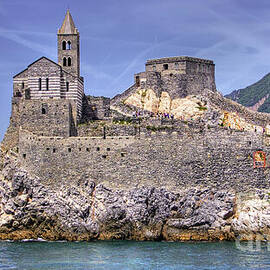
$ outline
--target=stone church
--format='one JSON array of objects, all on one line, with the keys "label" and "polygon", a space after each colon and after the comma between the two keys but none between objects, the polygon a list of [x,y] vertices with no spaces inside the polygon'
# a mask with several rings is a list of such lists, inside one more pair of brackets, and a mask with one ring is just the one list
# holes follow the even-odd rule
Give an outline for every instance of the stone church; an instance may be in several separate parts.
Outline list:
[{"label": "stone church", "polygon": [[13,77],[13,103],[12,110],[13,120],[23,128],[36,133],[38,129],[42,135],[66,136],[73,135],[74,129],[81,117],[82,111],[82,101],[84,94],[84,81],[80,74],[80,36],[68,9],[63,23],[57,34],[58,38],[58,64],[46,57],[42,57],[31,64],[24,70]]}]

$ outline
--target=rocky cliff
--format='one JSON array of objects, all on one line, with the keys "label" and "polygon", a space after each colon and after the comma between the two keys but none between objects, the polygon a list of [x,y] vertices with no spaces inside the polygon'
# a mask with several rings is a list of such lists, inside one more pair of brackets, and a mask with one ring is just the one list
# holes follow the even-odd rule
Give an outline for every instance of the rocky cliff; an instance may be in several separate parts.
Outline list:
[{"label": "rocky cliff", "polygon": [[242,239],[268,239],[270,223],[270,207],[268,190],[255,190],[243,193],[228,189],[208,188],[201,188],[197,186],[187,189],[169,190],[163,187],[158,188],[149,186],[132,187],[124,189],[114,189],[101,183],[97,185],[89,179],[78,182],[76,186],[67,184],[52,188],[48,185],[41,184],[40,179],[29,175],[25,170],[18,165],[18,161],[12,156],[6,155],[2,160],[2,169],[0,181],[0,239],[11,239],[18,240],[22,239],[41,238],[49,240],[61,240],[121,239],[182,241],[193,240],[232,240],[238,237]]}]

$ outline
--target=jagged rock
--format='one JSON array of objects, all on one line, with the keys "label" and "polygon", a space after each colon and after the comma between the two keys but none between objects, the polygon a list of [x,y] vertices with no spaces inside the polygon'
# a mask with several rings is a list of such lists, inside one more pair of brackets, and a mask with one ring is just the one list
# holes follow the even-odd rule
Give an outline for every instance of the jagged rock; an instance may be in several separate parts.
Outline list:
[{"label": "jagged rock", "polygon": [[146,186],[122,190],[110,188],[101,183],[97,185],[90,180],[81,181],[77,186],[68,187],[63,185],[57,189],[42,184],[38,178],[32,177],[24,170],[16,166],[16,161],[7,157],[2,174],[4,180],[0,181],[0,239],[42,238],[52,240],[62,239],[73,240],[108,239],[164,240],[230,240],[241,235],[242,239],[253,239],[257,232],[268,237],[268,227],[270,227],[270,208],[267,195],[261,191],[250,198],[241,198],[232,191],[207,188],[192,188],[176,192],[168,190],[163,187],[159,188]]}]

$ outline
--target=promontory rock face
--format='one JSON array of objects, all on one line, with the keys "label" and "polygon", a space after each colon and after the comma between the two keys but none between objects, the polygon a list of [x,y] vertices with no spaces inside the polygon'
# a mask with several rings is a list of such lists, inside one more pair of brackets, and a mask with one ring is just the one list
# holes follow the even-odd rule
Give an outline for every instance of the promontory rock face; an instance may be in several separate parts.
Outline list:
[{"label": "promontory rock face", "polygon": [[140,186],[127,189],[113,189],[101,183],[97,184],[89,179],[80,180],[76,186],[60,185],[56,189],[42,184],[39,179],[31,176],[24,170],[18,167],[16,159],[7,155],[2,160],[3,169],[1,173],[0,190],[0,239],[11,239],[15,240],[40,238],[50,240],[130,239],[141,240],[167,240],[171,241],[204,240],[214,241],[219,240],[231,240],[238,238],[243,240],[252,239],[265,239],[269,236],[270,216],[270,207],[268,199],[269,194],[265,191],[255,190],[251,193],[242,193],[231,190],[220,190],[216,188],[202,188],[196,187],[187,189],[169,190],[163,187]]},{"label": "promontory rock face", "polygon": [[[268,240],[270,236],[270,184],[270,166],[268,155],[270,148],[270,115],[253,112],[235,102],[227,100],[219,92],[208,91],[196,96],[190,95],[180,98],[162,92],[158,99],[154,91],[133,89],[112,101],[112,108],[126,117],[92,121],[77,126],[77,136],[62,137],[37,133],[39,126],[32,124],[33,130],[23,129],[12,117],[10,126],[1,145],[0,158],[0,239],[20,240],[25,239],[68,240],[116,239],[184,241],[254,239]],[[134,112],[134,108],[149,113],[143,118],[128,118],[126,111]],[[166,112],[175,114],[175,119],[161,117],[157,114]],[[158,111],[150,109],[158,107]]]}]

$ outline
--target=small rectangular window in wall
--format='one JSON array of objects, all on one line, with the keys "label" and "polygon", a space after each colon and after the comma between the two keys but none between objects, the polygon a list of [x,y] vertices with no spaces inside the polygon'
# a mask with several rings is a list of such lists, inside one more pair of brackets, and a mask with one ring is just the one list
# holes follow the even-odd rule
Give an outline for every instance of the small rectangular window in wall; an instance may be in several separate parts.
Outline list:
[{"label": "small rectangular window in wall", "polygon": [[66,82],[66,90],[68,93],[69,89],[69,82]]},{"label": "small rectangular window in wall", "polygon": [[46,78],[46,89],[48,92],[49,88],[49,78]]}]

